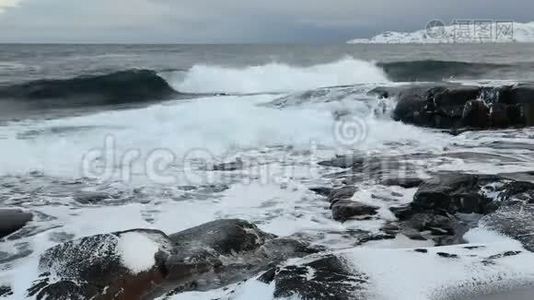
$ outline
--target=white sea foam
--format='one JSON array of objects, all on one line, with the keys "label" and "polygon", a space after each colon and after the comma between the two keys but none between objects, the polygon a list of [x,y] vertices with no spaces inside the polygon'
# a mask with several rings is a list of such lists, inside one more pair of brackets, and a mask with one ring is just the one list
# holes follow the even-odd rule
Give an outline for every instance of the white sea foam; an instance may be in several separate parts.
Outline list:
[{"label": "white sea foam", "polygon": [[[214,97],[155,105],[147,108],[117,111],[109,111],[91,115],[0,127],[0,147],[3,153],[0,157],[0,173],[18,174],[38,170],[50,175],[78,177],[84,175],[81,171],[83,157],[91,150],[103,150],[107,136],[113,136],[116,157],[106,162],[108,167],[120,169],[122,156],[130,150],[140,151],[141,161],[157,149],[166,149],[172,151],[178,163],[182,163],[184,158],[194,150],[200,149],[215,156],[231,154],[242,149],[286,145],[308,150],[314,145],[322,145],[335,148],[347,146],[339,143],[335,130],[336,126],[335,113],[340,110],[348,110],[366,125],[361,129],[363,138],[351,147],[363,150],[380,148],[385,142],[410,141],[417,143],[425,138],[432,139],[436,134],[422,129],[375,117],[373,108],[356,100],[352,101],[293,107],[281,109],[258,105],[272,100],[278,96],[268,95],[242,96]],[[51,128],[71,128],[72,130],[59,134],[51,132]],[[33,137],[21,138],[26,132],[41,132]],[[439,139],[433,145],[439,148]]]},{"label": "white sea foam", "polygon": [[235,68],[207,65],[195,65],[182,77],[172,80],[173,87],[181,92],[202,93],[218,92],[235,93],[286,92],[311,89],[321,87],[347,85],[361,83],[369,83],[388,82],[387,78],[382,69],[369,62],[348,57],[335,62],[305,67],[292,66],[287,64],[277,63],[239,68]]}]

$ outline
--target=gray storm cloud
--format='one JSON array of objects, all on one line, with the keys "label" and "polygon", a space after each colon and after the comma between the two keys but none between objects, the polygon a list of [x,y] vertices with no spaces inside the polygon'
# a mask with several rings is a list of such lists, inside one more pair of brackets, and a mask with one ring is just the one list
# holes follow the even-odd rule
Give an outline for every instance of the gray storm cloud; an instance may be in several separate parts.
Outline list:
[{"label": "gray storm cloud", "polygon": [[98,0],[0,0],[0,41],[5,42],[168,42],[172,43],[277,42],[340,42],[357,37],[368,37],[386,30],[411,31],[424,27],[429,20],[440,19],[446,22],[459,18],[530,21],[530,14],[534,9],[534,3],[529,0],[500,1],[496,0],[451,0],[447,1],[427,0],[273,0],[269,1],[261,0]]}]

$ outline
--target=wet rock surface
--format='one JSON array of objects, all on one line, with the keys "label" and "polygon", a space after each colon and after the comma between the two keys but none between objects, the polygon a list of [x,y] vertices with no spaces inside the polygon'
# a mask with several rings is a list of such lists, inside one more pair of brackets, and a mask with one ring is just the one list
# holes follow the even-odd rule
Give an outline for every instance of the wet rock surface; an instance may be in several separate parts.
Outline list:
[{"label": "wet rock surface", "polygon": [[[34,296],[38,299],[87,299],[91,298],[104,299],[141,299],[149,294],[154,287],[162,283],[166,275],[165,260],[172,243],[165,234],[159,231],[138,229],[129,231],[91,236],[61,244],[46,251],[41,257],[39,263],[40,276],[28,291],[28,296]],[[131,261],[131,253],[123,253],[125,247],[132,247],[129,251],[137,251],[142,262]],[[141,263],[141,268],[137,269],[136,263]],[[133,236],[132,242],[124,241]],[[149,249],[145,251],[141,249]]]},{"label": "wet rock surface", "polygon": [[[377,240],[403,235],[413,240],[431,241],[438,246],[465,243],[464,234],[482,223],[491,223],[502,232],[513,237],[518,237],[528,247],[529,240],[527,232],[531,227],[528,221],[516,221],[529,219],[530,213],[529,199],[534,180],[530,172],[523,172],[489,175],[483,175],[459,172],[428,172],[424,174],[412,172],[422,162],[428,166],[452,159],[458,159],[469,162],[487,162],[503,161],[513,163],[512,158],[473,153],[465,151],[434,154],[415,153],[411,155],[391,156],[339,155],[330,160],[323,161],[318,164],[326,168],[341,168],[346,170],[326,175],[332,182],[333,188],[329,188],[327,199],[330,203],[333,219],[342,222],[349,220],[368,219],[376,215],[380,206],[387,206],[397,220],[385,224],[381,229],[384,235],[370,234],[373,238],[365,241]],[[365,204],[357,202],[362,183],[371,185],[373,191],[381,190],[375,184],[381,185],[388,189],[417,189],[407,204],[397,205],[399,197],[403,199],[404,193],[392,192],[388,194],[384,192],[371,193]],[[522,224],[523,231],[514,228],[513,224]],[[514,216],[514,211],[519,211],[520,207],[525,208]],[[502,148],[509,148],[503,144],[496,144]],[[375,207],[371,201],[378,202]]]},{"label": "wet rock surface", "polygon": [[435,210],[442,211],[454,214],[458,212],[463,213],[473,213],[486,214],[496,208],[492,199],[483,193],[484,188],[492,189],[490,185],[499,183],[499,178],[494,176],[486,176],[467,174],[444,174],[433,178],[423,183],[418,189],[411,206],[415,210]]},{"label": "wet rock surface", "polygon": [[274,282],[275,286],[274,298],[284,298],[297,297],[301,299],[365,299],[366,287],[369,278],[365,274],[356,272],[345,263],[342,258],[332,255],[326,255],[301,264],[288,265],[270,271],[262,275],[259,280],[268,283]]},{"label": "wet rock surface", "polygon": [[201,225],[169,236],[160,231],[141,229],[91,236],[61,244],[46,251],[40,258],[39,267],[41,274],[28,291],[28,296],[34,296],[38,299],[149,299],[166,294],[171,295],[185,291],[214,289],[246,279],[291,257],[299,257],[315,253],[319,249],[310,247],[307,243],[288,238],[280,238],[262,231],[247,221],[237,220],[220,220]]},{"label": "wet rock surface", "polygon": [[497,175],[485,175],[463,174],[443,174],[429,180],[420,186],[414,197],[414,201],[406,207],[395,208],[391,209],[401,222],[403,228],[408,230],[414,229],[418,232],[429,233],[428,237],[436,241],[438,245],[454,244],[463,242],[462,236],[470,229],[482,224],[522,242],[527,249],[531,250],[534,242],[529,233],[534,227],[530,222],[534,213],[532,205],[534,197],[534,183],[513,180]]},{"label": "wet rock surface", "polygon": [[348,200],[339,200],[332,204],[331,209],[332,209],[332,213],[334,220],[338,221],[342,221],[342,222],[355,217],[366,217],[377,214],[378,207],[364,204],[356,201]]},{"label": "wet rock surface", "polygon": [[438,83],[434,84],[418,84],[401,87],[387,88],[383,87],[375,89],[371,93],[383,98],[398,98],[398,103],[393,113],[393,118],[399,121],[420,126],[450,129],[464,128],[479,129],[521,127],[534,125],[534,85],[529,83],[492,87],[474,86],[445,83]]}]

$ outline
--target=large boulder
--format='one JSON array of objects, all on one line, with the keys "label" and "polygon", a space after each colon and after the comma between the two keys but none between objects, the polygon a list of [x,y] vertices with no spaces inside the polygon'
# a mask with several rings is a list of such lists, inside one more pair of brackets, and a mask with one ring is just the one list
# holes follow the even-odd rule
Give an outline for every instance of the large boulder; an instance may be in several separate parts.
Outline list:
[{"label": "large boulder", "polygon": [[494,210],[495,208],[492,198],[481,192],[485,187],[490,188],[491,183],[499,182],[499,178],[492,176],[453,173],[451,174],[443,174],[430,179],[421,185],[414,196],[414,199],[411,205],[413,209],[420,211],[429,210],[433,210],[442,211],[454,214],[458,212],[463,213],[475,213],[486,214]]},{"label": "large boulder", "polygon": [[397,98],[397,104],[393,112],[393,118],[398,121],[420,126],[447,129],[459,129],[463,128],[478,129],[521,127],[534,125],[534,84],[528,83],[495,87],[489,87],[443,83],[434,84],[416,84],[391,88],[383,87],[377,88],[370,92],[382,98]]},{"label": "large boulder", "polygon": [[187,291],[197,290],[202,291],[222,287],[249,278],[262,271],[272,267],[289,258],[305,256],[318,251],[307,244],[290,238],[280,238],[262,231],[254,225],[242,220],[219,220],[205,224],[168,236],[162,232],[155,230],[138,229],[92,236],[58,245],[48,250],[41,256],[39,265],[40,277],[28,291],[29,296],[34,296],[38,299],[150,299],[167,294],[171,295]]},{"label": "large boulder", "polygon": [[300,257],[319,251],[314,248],[309,247],[306,243],[289,238],[277,238],[273,235],[263,232],[254,225],[242,220],[232,219],[213,221],[169,236],[173,243],[172,255],[167,259],[166,266],[169,274],[167,280],[172,281],[173,290],[168,294],[174,294],[189,290],[199,290],[203,291],[221,287],[236,282],[247,279],[267,268],[276,265],[282,261],[292,257]]},{"label": "large boulder", "polygon": [[398,103],[393,113],[393,119],[416,125],[440,128],[453,128],[462,126],[462,117],[465,105],[468,101],[477,99],[481,89],[475,86],[449,85],[451,86],[423,86],[411,87],[402,91],[397,95]]},{"label": "large boulder", "polygon": [[28,291],[28,296],[34,296],[39,299],[141,299],[149,295],[155,286],[162,284],[167,274],[165,263],[173,244],[164,233],[152,230],[137,229],[128,231],[97,235],[68,242],[49,249],[42,254],[39,263],[40,277]]},{"label": "large boulder", "polygon": [[6,236],[11,234],[25,226],[28,222],[32,220],[33,217],[31,213],[26,212],[19,209],[0,209],[0,239]]}]

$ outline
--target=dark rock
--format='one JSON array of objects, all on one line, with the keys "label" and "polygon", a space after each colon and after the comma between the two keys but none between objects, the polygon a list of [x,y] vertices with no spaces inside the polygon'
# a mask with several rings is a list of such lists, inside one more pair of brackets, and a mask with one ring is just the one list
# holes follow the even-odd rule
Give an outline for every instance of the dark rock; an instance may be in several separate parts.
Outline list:
[{"label": "dark rock", "polygon": [[113,196],[108,193],[104,192],[92,191],[80,191],[74,196],[74,200],[82,204],[96,204],[109,199],[113,199]]},{"label": "dark rock", "polygon": [[426,239],[432,240],[439,246],[443,245],[460,244],[465,243],[463,236],[468,230],[474,226],[470,223],[462,219],[455,215],[445,214],[443,215],[430,212],[431,213],[417,213],[412,215],[406,220],[401,222],[402,231],[401,232],[408,236],[415,236],[419,235]]},{"label": "dark rock", "polygon": [[454,233],[454,217],[450,216],[438,215],[434,214],[416,213],[407,221],[411,228],[415,228],[419,231],[430,231],[436,235],[449,235]]},{"label": "dark rock", "polygon": [[500,259],[505,257],[509,257],[518,255],[522,253],[521,251],[509,251],[499,254],[493,255],[487,258],[490,260]]},{"label": "dark rock", "polygon": [[391,207],[389,208],[392,213],[399,219],[401,220],[405,220],[412,216],[415,213],[410,206],[404,206],[400,207]]},{"label": "dark rock", "polygon": [[328,201],[333,204],[334,203],[341,200],[347,200],[351,198],[357,192],[357,188],[353,186],[344,186],[344,187],[337,189],[332,190],[328,197]]},{"label": "dark rock", "polygon": [[0,298],[11,296],[13,295],[13,294],[12,290],[10,286],[0,286]]},{"label": "dark rock", "polygon": [[441,252],[437,252],[436,254],[441,257],[448,258],[458,258],[458,255],[454,254],[447,253]]},{"label": "dark rock", "polygon": [[447,174],[436,176],[420,185],[412,203],[403,207],[395,207],[389,208],[400,221],[401,233],[413,239],[432,239],[437,245],[464,244],[463,235],[477,224],[479,218],[471,213],[486,214],[496,210],[498,206],[493,200],[484,193],[485,189],[493,184],[500,183],[501,179],[496,176],[486,176],[466,174]]},{"label": "dark rock", "polygon": [[401,229],[398,225],[390,223],[384,225],[380,230],[388,234],[397,234]]},{"label": "dark rock", "polygon": [[259,276],[257,280],[266,284],[269,284],[275,280],[277,269],[278,268],[274,267],[264,273],[260,276]]},{"label": "dark rock", "polygon": [[333,190],[332,188],[322,187],[316,187],[314,188],[310,188],[310,192],[311,191],[321,196],[323,196],[327,197],[331,194]]},{"label": "dark rock", "polygon": [[169,236],[173,243],[173,248],[170,255],[165,264],[168,275],[166,280],[172,283],[173,290],[168,295],[190,290],[207,290],[217,288],[247,279],[258,273],[267,269],[291,257],[300,257],[314,253],[320,250],[311,247],[306,243],[287,238],[277,238],[273,235],[263,232],[254,225],[242,220],[218,220],[195,227]]},{"label": "dark rock", "polygon": [[348,200],[340,200],[332,204],[332,213],[334,220],[343,222],[351,218],[355,217],[368,216],[377,214],[378,207],[374,206],[367,205],[359,202]]},{"label": "dark rock", "polygon": [[268,276],[264,274],[263,278],[268,279],[273,278],[275,285],[274,298],[282,298],[299,297],[299,299],[366,299],[365,295],[369,279],[365,274],[355,271],[345,263],[343,259],[332,255],[327,255],[308,262],[285,266],[275,271],[269,271]]},{"label": "dark rock", "polygon": [[501,103],[497,103],[492,106],[490,114],[491,127],[496,128],[506,128],[511,126],[515,123],[511,120],[511,116],[513,116],[513,111],[511,111],[507,105]]},{"label": "dark rock", "polygon": [[[172,243],[164,233],[153,230],[143,230],[140,229],[92,236],[64,243],[49,249],[41,256],[39,263],[39,269],[42,273],[40,277],[28,291],[29,296],[34,296],[38,299],[52,298],[57,299],[88,299],[94,297],[101,299],[114,299],[118,297],[125,299],[140,299],[148,295],[154,287],[163,282],[167,272],[164,265],[166,257]],[[123,263],[123,255],[121,251],[121,240],[132,235],[137,237],[135,246],[142,248],[147,246],[138,243],[156,244],[158,248],[153,258],[154,264],[143,270],[130,270],[128,266]]]},{"label": "dark rock", "polygon": [[470,250],[474,250],[486,247],[484,246],[465,246],[464,249]]},{"label": "dark rock", "polygon": [[496,209],[491,200],[480,192],[484,186],[490,183],[500,181],[496,176],[485,176],[466,174],[443,174],[427,181],[420,186],[411,205],[416,210],[440,210],[452,213],[460,212],[463,213],[475,213],[486,214]]},{"label": "dark rock", "polygon": [[477,99],[481,89],[475,86],[449,85],[443,85],[439,86],[424,86],[410,87],[398,94],[398,103],[393,113],[394,119],[403,122],[421,126],[440,128],[452,128],[461,127],[462,123],[462,117],[465,105],[468,101]]},{"label": "dark rock", "polygon": [[413,251],[420,253],[428,253],[428,250],[426,249],[416,249]]},{"label": "dark rock", "polygon": [[499,97],[500,102],[504,104],[532,104],[534,101],[534,84],[530,83],[520,83],[510,86],[504,86],[499,89],[500,96]]},{"label": "dark rock", "polygon": [[233,219],[223,219],[203,224],[168,236],[174,243],[174,249],[180,251],[189,251],[186,249],[191,249],[195,251],[199,247],[206,249],[212,249],[219,254],[225,255],[253,250],[264,244],[266,240],[274,238],[276,236],[265,233],[252,224],[243,220]]},{"label": "dark rock", "polygon": [[[186,291],[198,290],[200,291],[218,288],[247,279],[260,272],[268,269],[289,258],[309,255],[323,249],[309,247],[307,243],[288,238],[277,238],[260,230],[255,226],[243,220],[218,220],[168,236],[159,231],[140,229],[93,236],[61,244],[46,251],[41,257],[39,265],[40,277],[28,291],[28,295],[41,299],[49,298],[54,299],[152,299],[165,294],[170,295]],[[128,247],[139,247],[139,249],[150,249],[152,257],[147,257],[149,264],[153,258],[153,265],[143,266],[142,270],[134,269],[125,262],[123,238],[131,238],[132,233],[135,238],[133,242],[127,243]]]},{"label": "dark rock", "polygon": [[230,162],[217,164],[212,166],[212,170],[217,171],[233,171],[240,170],[244,168],[244,164],[242,160],[238,158],[234,161]]},{"label": "dark rock", "polygon": [[33,216],[32,214],[18,209],[0,209],[0,239],[11,234],[25,226],[28,222],[32,220]]},{"label": "dark rock", "polygon": [[480,100],[470,100],[465,104],[463,113],[462,118],[462,122],[463,126],[478,128],[488,128],[491,126],[490,109],[488,105],[484,101]]},{"label": "dark rock", "polygon": [[448,174],[439,175],[421,185],[414,197],[414,201],[408,207],[391,208],[392,212],[399,218],[403,233],[414,234],[413,230],[420,232],[422,236],[434,240],[439,245],[445,245],[463,243],[462,236],[471,228],[477,226],[480,222],[495,230],[517,239],[523,243],[527,249],[534,249],[534,239],[530,238],[529,232],[534,231],[534,222],[530,222],[534,213],[534,183],[513,180],[512,177],[525,178],[517,174],[502,176],[496,175]]},{"label": "dark rock", "polygon": [[419,233],[415,231],[406,231],[402,233],[407,237],[412,240],[421,241],[427,241],[427,239]]},{"label": "dark rock", "polygon": [[378,241],[395,239],[396,235],[397,234],[388,234],[390,233],[382,234],[377,234],[365,233],[367,234],[363,234],[355,244],[356,245],[362,245],[369,242],[374,241]]},{"label": "dark rock", "polygon": [[404,188],[414,188],[420,186],[424,181],[425,180],[420,178],[414,177],[396,177],[392,178],[387,178],[381,181],[380,183],[381,185],[390,186],[400,186]]},{"label": "dark rock", "polygon": [[530,126],[534,125],[534,84],[526,83],[509,86],[502,86],[493,88],[445,83],[435,84],[416,84],[400,87],[389,88],[385,87],[375,89],[374,93],[380,97],[396,97],[399,101],[393,113],[393,118],[398,121],[421,126],[456,130],[460,128],[475,129],[518,127]]}]

